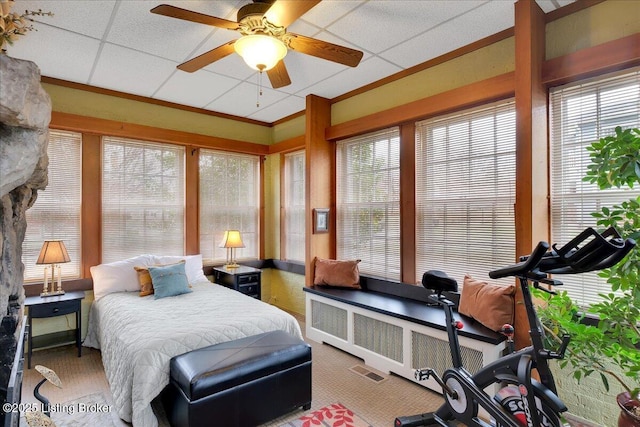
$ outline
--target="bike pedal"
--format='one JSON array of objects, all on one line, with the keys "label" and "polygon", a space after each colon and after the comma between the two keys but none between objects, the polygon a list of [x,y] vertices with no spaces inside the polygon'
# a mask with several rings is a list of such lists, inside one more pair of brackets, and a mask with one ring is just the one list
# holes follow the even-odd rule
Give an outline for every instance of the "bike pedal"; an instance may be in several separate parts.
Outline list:
[{"label": "bike pedal", "polygon": [[429,368],[426,368],[422,369],[416,369],[414,372],[414,376],[417,381],[424,381],[429,379],[432,373],[433,374],[434,373],[433,369]]}]

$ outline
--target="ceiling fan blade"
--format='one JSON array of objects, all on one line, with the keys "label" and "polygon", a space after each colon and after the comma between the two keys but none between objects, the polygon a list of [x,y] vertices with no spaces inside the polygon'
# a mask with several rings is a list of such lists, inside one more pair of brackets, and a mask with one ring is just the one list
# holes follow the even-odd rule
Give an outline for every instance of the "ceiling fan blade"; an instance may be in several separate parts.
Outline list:
[{"label": "ceiling fan blade", "polygon": [[230,30],[238,30],[238,23],[236,22],[196,12],[165,4],[157,6],[150,10],[152,13],[180,19],[209,25]]},{"label": "ceiling fan blade", "polygon": [[291,81],[285,65],[283,60],[280,60],[275,67],[267,71],[268,76],[272,86],[274,89],[286,86],[292,83]]},{"label": "ceiling fan blade", "polygon": [[235,51],[233,46],[236,40],[234,40],[202,54],[177,66],[178,69],[188,72],[194,72],[206,66],[231,54]]},{"label": "ceiling fan blade", "polygon": [[363,56],[363,52],[357,50],[334,44],[324,41],[292,33],[287,33],[290,37],[289,47],[293,50],[324,59],[353,67],[358,65]]},{"label": "ceiling fan blade", "polygon": [[264,15],[269,22],[277,26],[287,27],[304,14],[320,2],[322,0],[276,0],[274,3]]}]

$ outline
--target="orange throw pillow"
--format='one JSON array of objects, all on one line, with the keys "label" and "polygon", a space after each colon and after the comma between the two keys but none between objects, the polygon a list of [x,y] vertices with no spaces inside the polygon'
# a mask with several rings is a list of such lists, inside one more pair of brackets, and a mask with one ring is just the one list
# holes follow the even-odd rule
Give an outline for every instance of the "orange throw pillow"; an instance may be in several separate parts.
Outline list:
[{"label": "orange throw pillow", "polygon": [[359,260],[347,260],[349,261],[325,259],[315,257],[315,264],[314,285],[324,285],[349,288],[360,289],[360,279],[358,266]]},{"label": "orange throw pillow", "polygon": [[137,273],[138,279],[140,286],[140,297],[149,295],[154,294],[154,290],[151,277],[149,272],[148,267],[142,267],[134,266],[134,268]]},{"label": "orange throw pillow", "polygon": [[496,285],[475,279],[465,274],[458,311],[460,313],[473,318],[488,328],[498,332],[505,323],[513,324],[515,285]]}]

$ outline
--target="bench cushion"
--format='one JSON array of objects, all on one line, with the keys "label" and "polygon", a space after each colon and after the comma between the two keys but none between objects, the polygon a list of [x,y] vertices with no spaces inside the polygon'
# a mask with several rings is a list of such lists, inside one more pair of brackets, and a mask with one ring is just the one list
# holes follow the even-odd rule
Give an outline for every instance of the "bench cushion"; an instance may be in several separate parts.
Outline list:
[{"label": "bench cushion", "polygon": [[170,364],[171,380],[178,386],[189,400],[193,401],[216,393],[302,364],[311,360],[311,348],[309,344],[283,331],[273,331],[232,341],[226,342],[195,350],[172,358]]}]

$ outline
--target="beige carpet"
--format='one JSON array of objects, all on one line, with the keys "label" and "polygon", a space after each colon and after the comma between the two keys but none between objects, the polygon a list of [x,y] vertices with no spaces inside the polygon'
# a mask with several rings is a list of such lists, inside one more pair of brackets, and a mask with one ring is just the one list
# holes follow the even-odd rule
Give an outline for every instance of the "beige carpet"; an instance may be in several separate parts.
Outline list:
[{"label": "beige carpet", "polygon": [[[442,402],[441,396],[398,376],[382,374],[387,379],[377,382],[350,369],[357,365],[364,365],[361,360],[327,345],[320,344],[307,340],[312,346],[312,373],[313,377],[312,406],[310,411],[298,410],[264,425],[264,427],[276,427],[296,419],[305,414],[336,402],[341,403],[376,427],[392,427],[395,416],[415,414],[437,409]],[[102,393],[108,404],[111,404],[111,395],[101,362],[100,351],[83,347],[83,356],[78,358],[74,347],[69,346],[33,352],[32,365],[40,364],[55,370],[63,382],[63,388],[59,389],[49,384],[42,385],[41,392],[51,400],[52,404],[71,401],[96,393]],[[25,370],[23,389],[23,402],[35,402],[32,391],[37,383],[42,377],[34,370]],[[156,403],[154,407],[159,417],[160,427],[168,426],[161,407]],[[120,427],[129,425],[118,418],[113,410],[111,416],[115,426]],[[70,426],[73,424],[58,424],[58,427]],[[304,332],[304,322],[300,323]]]}]

